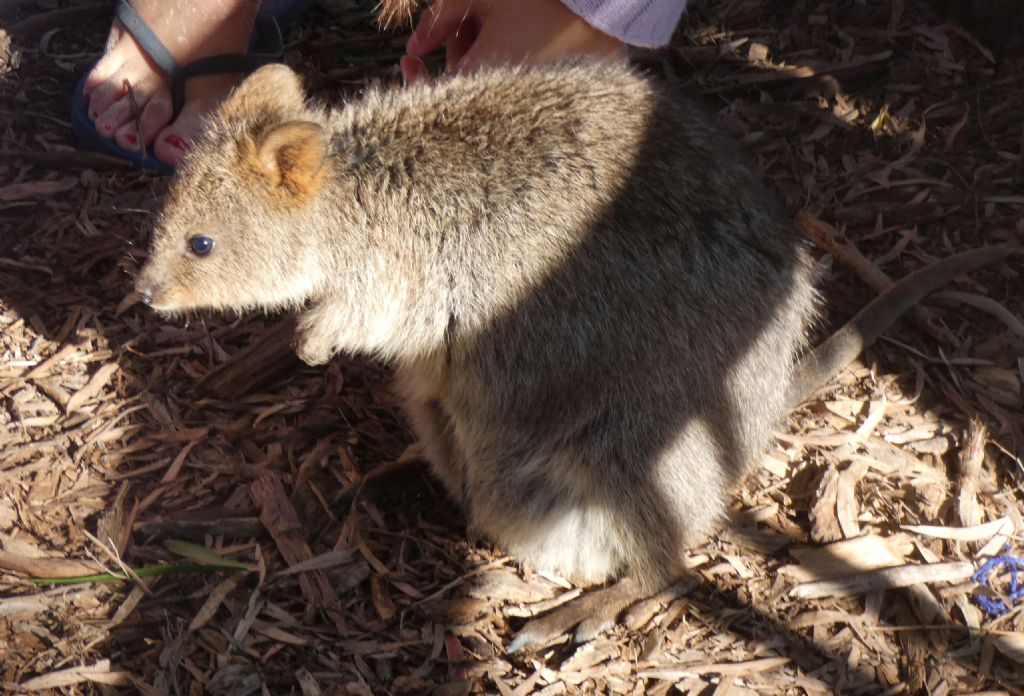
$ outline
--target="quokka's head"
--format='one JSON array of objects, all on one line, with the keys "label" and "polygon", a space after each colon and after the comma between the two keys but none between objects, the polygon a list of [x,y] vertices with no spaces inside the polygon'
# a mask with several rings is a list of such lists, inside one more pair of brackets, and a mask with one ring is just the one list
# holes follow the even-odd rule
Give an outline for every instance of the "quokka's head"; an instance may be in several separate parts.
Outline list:
[{"label": "quokka's head", "polygon": [[320,274],[316,240],[308,235],[308,219],[327,174],[328,135],[316,121],[316,113],[306,107],[306,96],[298,76],[283,64],[262,67],[241,83],[208,119],[202,136],[194,143],[171,185],[166,203],[157,220],[147,261],[141,270],[134,287],[144,302],[160,312],[175,313],[193,309],[243,310],[300,304],[315,288]]}]

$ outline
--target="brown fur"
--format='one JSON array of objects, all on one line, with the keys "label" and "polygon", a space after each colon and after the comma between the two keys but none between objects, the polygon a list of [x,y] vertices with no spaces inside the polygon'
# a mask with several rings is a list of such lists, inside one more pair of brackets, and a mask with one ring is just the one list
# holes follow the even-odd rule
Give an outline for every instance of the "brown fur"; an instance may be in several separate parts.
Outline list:
[{"label": "brown fur", "polygon": [[281,119],[290,114],[300,112],[305,96],[301,80],[292,70],[270,70],[262,72],[258,80],[244,80],[233,92],[230,99],[221,104],[219,111],[219,117],[227,121],[242,121],[246,119],[262,119],[268,117]]},{"label": "brown fur", "polygon": [[384,27],[396,26],[401,27],[412,24],[414,14],[423,3],[419,0],[381,0],[378,5],[378,10],[377,15],[379,24]]},{"label": "brown fur", "polygon": [[[324,363],[337,351],[370,353],[395,365],[399,393],[436,474],[465,509],[471,528],[536,566],[589,583],[626,573],[648,590],[681,573],[683,550],[712,531],[724,516],[726,492],[769,444],[772,428],[786,411],[786,391],[815,309],[810,267],[801,243],[782,220],[773,198],[700,108],[619,64],[578,62],[545,67],[499,68],[403,89],[372,89],[360,100],[336,110],[281,99],[292,76],[286,67],[272,65],[253,74],[226,103],[180,169],[137,285],[159,310],[303,307],[296,350],[310,364]],[[270,170],[316,172],[316,187],[286,187],[242,164],[262,149],[300,153],[271,159]],[[188,253],[188,238],[201,232],[217,240],[213,254],[198,259]]]},{"label": "brown fur", "polygon": [[285,200],[293,199],[297,204],[305,203],[318,193],[323,179],[323,166],[327,153],[326,133],[319,125],[305,121],[290,121],[266,130],[252,148],[244,149],[244,165],[264,176],[270,186],[284,189]]}]

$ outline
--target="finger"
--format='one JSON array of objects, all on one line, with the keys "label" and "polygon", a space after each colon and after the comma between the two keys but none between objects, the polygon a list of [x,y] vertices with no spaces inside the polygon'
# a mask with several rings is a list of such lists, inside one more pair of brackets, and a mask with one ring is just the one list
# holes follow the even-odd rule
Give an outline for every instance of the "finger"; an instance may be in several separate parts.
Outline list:
[{"label": "finger", "polygon": [[403,82],[407,86],[428,78],[427,68],[425,64],[420,58],[409,56],[403,56],[400,60],[400,66],[403,78]]},{"label": "finger", "polygon": [[469,17],[460,24],[449,38],[446,44],[446,70],[450,71],[457,70],[459,65],[474,46],[480,34],[479,22],[474,17]]},{"label": "finger", "polygon": [[454,35],[462,23],[469,17],[474,0],[439,0],[421,14],[416,26],[406,45],[406,51],[410,56],[421,57],[430,53],[446,42],[450,36]]},{"label": "finger", "polygon": [[[474,71],[484,64],[492,64],[501,62],[507,59],[508,49],[504,37],[497,35],[492,22],[481,27],[478,33],[474,33],[472,41],[455,61],[449,61],[448,69],[458,73],[468,73]],[[449,56],[452,51],[449,47]]]}]

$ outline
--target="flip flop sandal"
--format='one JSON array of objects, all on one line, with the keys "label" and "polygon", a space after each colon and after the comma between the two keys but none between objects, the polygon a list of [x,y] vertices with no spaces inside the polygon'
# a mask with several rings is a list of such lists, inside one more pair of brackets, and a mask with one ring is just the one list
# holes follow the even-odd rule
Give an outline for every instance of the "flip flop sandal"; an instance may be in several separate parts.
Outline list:
[{"label": "flip flop sandal", "polygon": [[[126,0],[121,0],[115,10],[115,16],[136,41],[140,49],[147,54],[170,79],[170,88],[172,99],[172,120],[177,117],[184,103],[184,90],[187,79],[197,76],[236,72],[247,74],[266,64],[283,61],[283,43],[278,16],[288,24],[299,19],[313,0],[277,0],[271,3],[276,10],[275,14],[262,9],[256,20],[247,54],[223,54],[200,59],[184,66],[179,66],[167,48]],[[138,169],[169,176],[175,172],[174,167],[155,158],[147,148],[143,151],[123,149],[113,139],[100,136],[89,116],[84,90],[87,72],[80,80],[73,93],[71,119],[74,132],[79,141],[87,146],[129,161]]]},{"label": "flip flop sandal", "polygon": [[261,6],[263,12],[273,17],[283,32],[299,22],[315,0],[263,0]]}]

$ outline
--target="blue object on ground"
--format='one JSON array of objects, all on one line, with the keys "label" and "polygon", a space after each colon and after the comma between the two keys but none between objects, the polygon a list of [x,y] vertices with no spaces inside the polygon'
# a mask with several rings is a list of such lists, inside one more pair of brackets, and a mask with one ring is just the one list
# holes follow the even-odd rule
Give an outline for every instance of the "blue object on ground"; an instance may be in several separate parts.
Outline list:
[{"label": "blue object on ground", "polygon": [[1024,589],[1021,585],[1019,575],[1024,573],[1024,558],[1006,555],[989,558],[974,574],[971,580],[986,588],[991,588],[990,580],[992,573],[1002,566],[1006,566],[1009,572],[1009,587],[1005,599],[987,596],[983,594],[975,594],[974,598],[978,605],[988,614],[992,616],[1000,616],[1009,612],[1012,606],[1024,598]]}]

